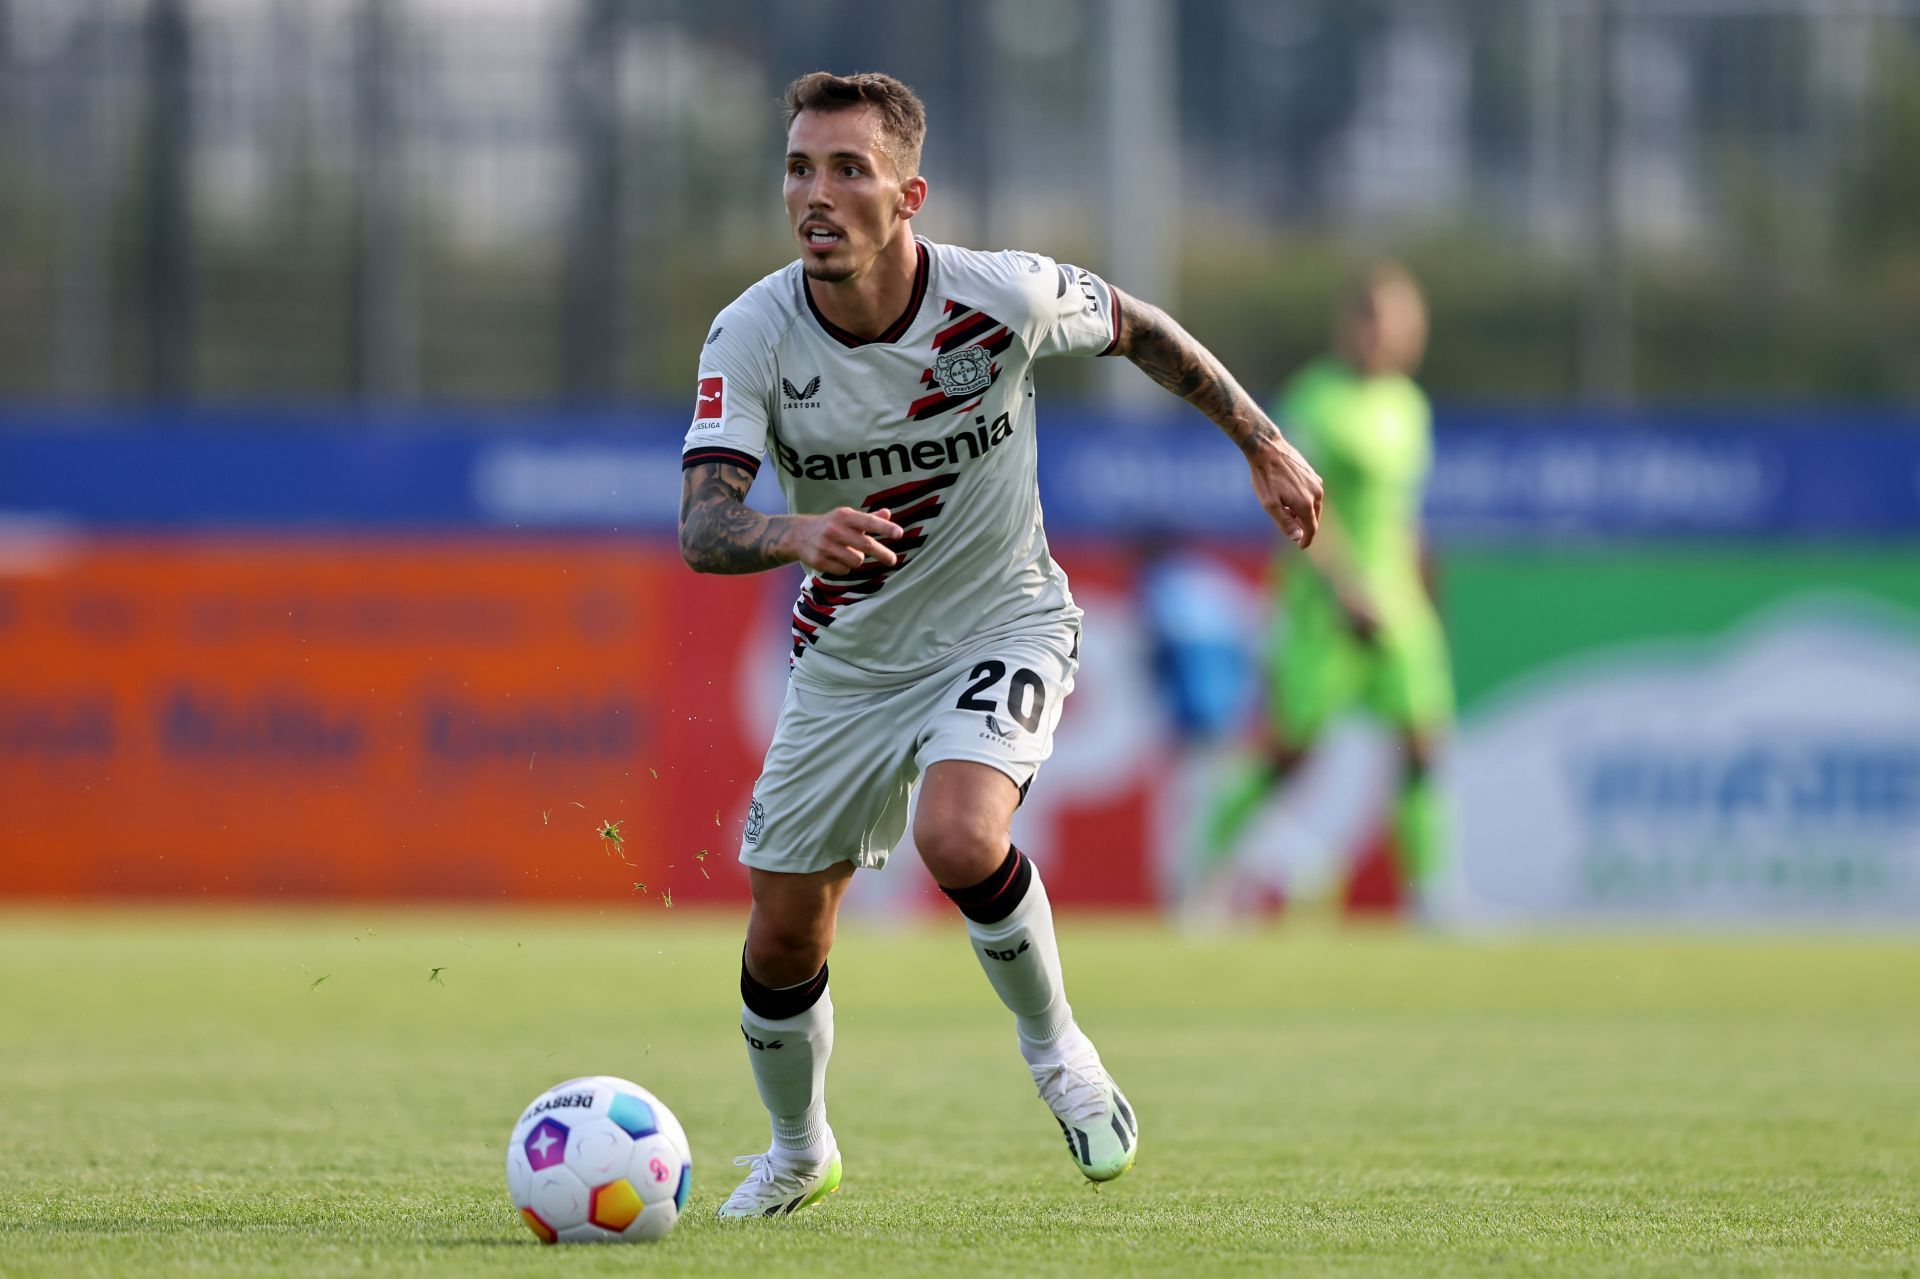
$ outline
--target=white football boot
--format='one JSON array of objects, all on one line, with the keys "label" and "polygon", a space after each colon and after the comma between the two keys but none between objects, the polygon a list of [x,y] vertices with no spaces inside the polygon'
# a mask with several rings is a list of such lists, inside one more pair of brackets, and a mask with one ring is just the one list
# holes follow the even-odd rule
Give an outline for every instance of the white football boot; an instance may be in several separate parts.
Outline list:
[{"label": "white football boot", "polygon": [[784,1216],[816,1203],[839,1188],[842,1176],[841,1157],[835,1145],[826,1159],[817,1164],[793,1163],[775,1149],[763,1154],[740,1156],[734,1160],[735,1165],[750,1168],[747,1177],[716,1212],[721,1218],[746,1218]]},{"label": "white football boot", "polygon": [[1138,1126],[1132,1109],[1105,1069],[1091,1041],[1075,1025],[1062,1038],[1052,1055],[1039,1060],[1029,1057],[1030,1070],[1041,1098],[1049,1105],[1065,1137],[1070,1154],[1079,1170],[1092,1181],[1107,1181],[1119,1177],[1133,1165],[1138,1146]]}]

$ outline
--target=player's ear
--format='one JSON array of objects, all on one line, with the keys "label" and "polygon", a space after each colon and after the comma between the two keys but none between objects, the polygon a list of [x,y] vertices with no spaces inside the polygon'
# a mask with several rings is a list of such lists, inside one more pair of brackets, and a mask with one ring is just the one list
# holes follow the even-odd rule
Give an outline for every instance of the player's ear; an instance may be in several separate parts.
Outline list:
[{"label": "player's ear", "polygon": [[900,201],[897,207],[899,217],[903,220],[909,220],[918,213],[923,205],[928,191],[928,186],[924,178],[917,175],[907,180],[902,186]]}]

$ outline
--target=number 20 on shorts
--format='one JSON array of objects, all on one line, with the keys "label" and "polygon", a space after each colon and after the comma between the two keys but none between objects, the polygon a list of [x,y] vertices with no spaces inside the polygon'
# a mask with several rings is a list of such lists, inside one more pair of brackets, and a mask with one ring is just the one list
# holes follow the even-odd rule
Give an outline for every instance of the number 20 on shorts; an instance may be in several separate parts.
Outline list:
[{"label": "number 20 on shorts", "polygon": [[[1006,709],[1009,715],[1030,733],[1039,731],[1046,700],[1046,689],[1041,676],[1023,667],[1014,670],[1008,686]],[[973,682],[962,692],[956,704],[958,708],[992,713],[998,709],[998,702],[979,696],[1007,675],[1007,664],[995,659],[987,659],[977,664],[969,674]]]}]

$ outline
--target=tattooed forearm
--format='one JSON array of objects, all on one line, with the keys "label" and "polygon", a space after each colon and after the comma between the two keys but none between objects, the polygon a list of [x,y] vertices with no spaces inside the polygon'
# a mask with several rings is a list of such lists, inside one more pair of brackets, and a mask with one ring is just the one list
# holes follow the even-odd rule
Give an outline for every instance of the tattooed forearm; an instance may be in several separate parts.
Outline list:
[{"label": "tattooed forearm", "polygon": [[792,560],[779,549],[787,517],[768,517],[743,505],[754,476],[746,468],[726,463],[707,463],[684,470],[680,520],[680,547],[685,562],[699,573],[742,574],[771,569]]},{"label": "tattooed forearm", "polygon": [[1127,356],[1154,381],[1195,406],[1223,429],[1243,450],[1280,439],[1278,430],[1215,356],[1161,309],[1127,295],[1121,302],[1121,331],[1116,351]]}]

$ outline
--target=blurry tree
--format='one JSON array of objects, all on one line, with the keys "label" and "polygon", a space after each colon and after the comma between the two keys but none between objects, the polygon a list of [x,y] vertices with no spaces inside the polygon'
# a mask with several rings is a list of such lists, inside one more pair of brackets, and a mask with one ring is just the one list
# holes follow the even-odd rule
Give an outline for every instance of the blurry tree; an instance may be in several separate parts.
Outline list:
[{"label": "blurry tree", "polygon": [[[428,401],[681,400],[712,314],[791,255],[779,201],[779,90],[790,75],[819,66],[885,66],[917,86],[930,106],[928,234],[991,248],[1017,243],[1098,269],[1126,288],[1140,272],[1111,241],[1097,132],[1101,0],[1002,0],[970,6],[907,6],[888,0],[335,0],[0,0],[0,398],[186,396],[225,401],[419,397]],[[1404,257],[1428,285],[1436,324],[1424,380],[1448,400],[1558,400],[1578,393],[1581,293],[1594,285],[1572,67],[1599,65],[1577,37],[1585,0],[1182,0],[1178,56],[1178,314],[1262,396],[1325,344],[1329,301],[1347,274],[1374,252]],[[1920,397],[1920,0],[1617,1],[1625,113],[1618,280],[1630,288],[1629,356],[1638,400]],[[1091,364],[1062,360],[1042,374],[1049,396],[1091,394]]]},{"label": "blurry tree", "polygon": [[1889,255],[1920,255],[1920,43],[1908,29],[1888,23],[1888,37],[1878,45],[1879,73],[1875,78],[1877,91],[1864,120],[1864,142],[1842,188],[1848,233],[1846,239],[1857,260],[1870,261]]}]

